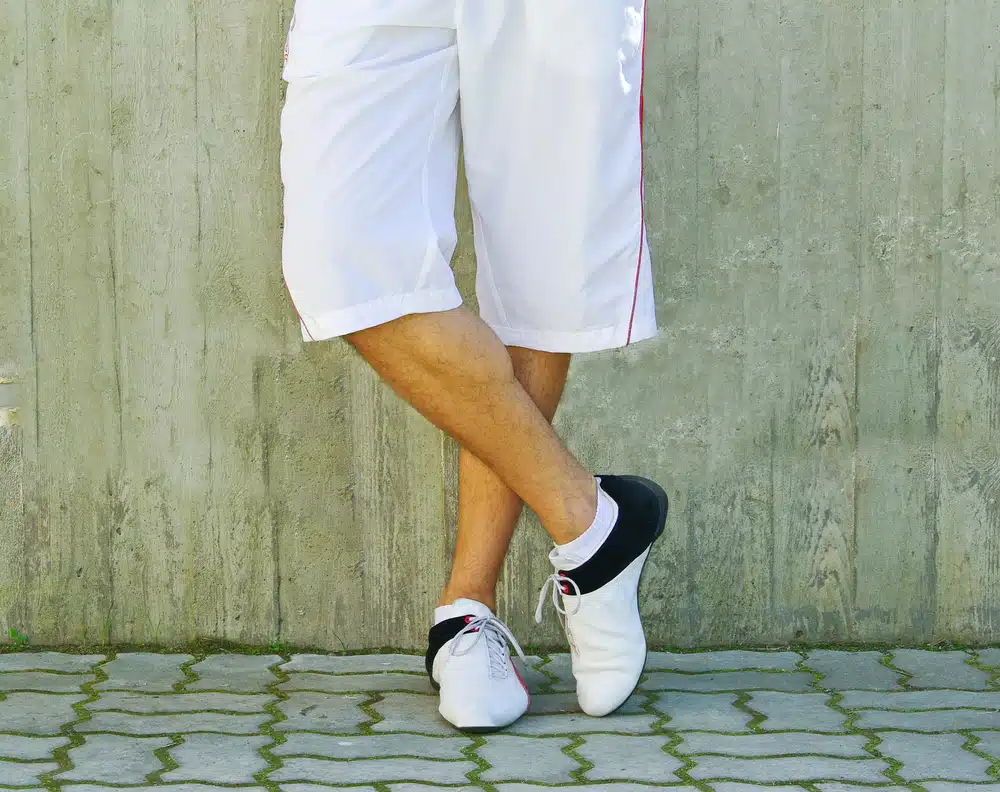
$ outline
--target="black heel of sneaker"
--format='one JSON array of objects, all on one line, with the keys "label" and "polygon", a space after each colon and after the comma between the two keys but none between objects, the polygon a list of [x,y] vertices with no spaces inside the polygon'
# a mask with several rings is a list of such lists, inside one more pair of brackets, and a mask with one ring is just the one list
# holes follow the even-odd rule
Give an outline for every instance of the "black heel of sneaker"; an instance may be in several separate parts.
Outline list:
[{"label": "black heel of sneaker", "polygon": [[619,476],[608,474],[599,476],[602,489],[619,507],[616,524],[603,544],[589,560],[570,571],[561,571],[560,575],[573,581],[576,585],[575,593],[582,595],[595,591],[613,580],[638,557],[649,549],[664,530],[668,508],[668,498],[663,488],[651,480],[637,476]]},{"label": "black heel of sneaker", "polygon": [[654,542],[663,533],[669,509],[669,500],[667,495],[663,488],[654,481],[643,477],[626,475],[624,476],[619,476],[620,479],[645,486],[655,495],[660,507],[660,513],[659,520],[654,533]]},{"label": "black heel of sneaker", "polygon": [[436,691],[440,691],[440,686],[433,678],[433,663],[437,654],[447,642],[453,639],[468,623],[465,617],[455,617],[435,625],[429,630],[428,641],[429,647],[425,657],[425,668],[432,687]]}]

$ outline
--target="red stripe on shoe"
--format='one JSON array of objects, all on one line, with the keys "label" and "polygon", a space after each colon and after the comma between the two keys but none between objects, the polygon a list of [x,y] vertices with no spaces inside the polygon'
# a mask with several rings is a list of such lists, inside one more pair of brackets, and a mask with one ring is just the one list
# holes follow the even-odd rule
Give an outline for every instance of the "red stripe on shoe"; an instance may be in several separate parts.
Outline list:
[{"label": "red stripe on shoe", "polygon": [[530,691],[527,686],[524,680],[518,670],[516,665],[513,661],[513,658],[511,658],[511,665],[513,668],[516,676],[518,680],[528,695],[528,705],[530,709],[531,696]]},{"label": "red stripe on shoe", "polygon": [[643,7],[643,22],[640,87],[639,116],[640,158],[640,184],[639,188],[640,200],[640,213],[641,227],[638,258],[634,287],[633,299],[627,336],[626,345],[631,342],[631,338],[637,302],[645,236],[644,172],[645,164],[644,137],[644,82],[646,70],[646,40],[648,7],[644,2]]}]

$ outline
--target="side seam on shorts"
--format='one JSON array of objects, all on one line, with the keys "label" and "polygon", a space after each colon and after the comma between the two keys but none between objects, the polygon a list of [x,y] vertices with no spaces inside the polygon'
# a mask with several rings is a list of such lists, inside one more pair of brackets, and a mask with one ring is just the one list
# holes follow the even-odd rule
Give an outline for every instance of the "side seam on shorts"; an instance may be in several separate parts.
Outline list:
[{"label": "side seam on shorts", "polygon": [[643,21],[640,86],[639,111],[640,167],[640,183],[639,187],[640,201],[640,232],[639,249],[634,286],[633,298],[626,341],[626,346],[632,342],[632,334],[639,291],[643,254],[646,249],[645,200],[644,196],[645,174],[644,119],[644,96],[646,68],[647,21],[648,3],[644,0],[643,7]]}]

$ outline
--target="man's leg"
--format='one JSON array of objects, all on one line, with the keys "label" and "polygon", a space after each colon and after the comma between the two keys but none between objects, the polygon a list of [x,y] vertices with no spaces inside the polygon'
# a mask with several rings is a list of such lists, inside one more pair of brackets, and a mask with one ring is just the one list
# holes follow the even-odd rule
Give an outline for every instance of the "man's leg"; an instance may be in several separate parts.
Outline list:
[{"label": "man's leg", "polygon": [[[460,598],[474,599],[496,611],[496,587],[501,568],[523,506],[523,501],[491,469],[465,448],[460,448],[457,541],[450,579],[442,594],[439,604],[446,605]],[[515,376],[547,421],[552,421],[565,386],[571,355],[562,353],[551,353],[518,347],[508,347]]]},{"label": "man's leg", "polygon": [[[493,589],[523,500],[535,510],[553,540],[562,545],[579,543],[607,510],[599,508],[596,480],[563,446],[549,423],[562,390],[568,355],[551,356],[560,362],[548,377],[531,376],[533,353],[523,350],[512,354],[481,319],[465,309],[410,315],[346,337],[370,364],[403,397],[434,424],[453,435],[463,447],[460,531],[454,592],[435,611],[426,660],[431,681],[440,689],[439,713],[461,730],[490,731],[510,724],[527,710],[531,698],[509,655],[507,640],[520,652],[517,642],[495,615]],[[534,381],[543,413],[515,374],[515,359],[524,377]]]},{"label": "man's leg", "polygon": [[503,343],[480,318],[463,307],[449,311],[410,315],[347,336],[348,340],[398,394],[438,427],[447,432],[486,465],[537,514],[544,528],[557,544],[567,544],[581,535],[593,522],[597,508],[596,484],[592,474],[565,448],[546,417],[515,376],[512,359]]}]

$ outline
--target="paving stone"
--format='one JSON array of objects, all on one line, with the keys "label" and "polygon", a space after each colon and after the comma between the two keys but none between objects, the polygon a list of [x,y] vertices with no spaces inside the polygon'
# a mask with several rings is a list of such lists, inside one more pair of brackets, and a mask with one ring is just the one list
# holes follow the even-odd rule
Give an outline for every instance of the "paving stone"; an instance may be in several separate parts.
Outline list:
[{"label": "paving stone", "polygon": [[341,733],[358,732],[360,723],[368,722],[371,718],[358,706],[368,700],[366,695],[313,693],[290,693],[288,699],[279,703],[276,707],[286,716],[287,720],[277,723],[274,728],[281,731],[302,730]]},{"label": "paving stone", "polygon": [[[765,787],[755,784],[736,782],[717,782],[712,784],[712,787],[715,792],[803,792],[803,788],[799,786],[785,785],[786,786],[774,785],[769,785]],[[905,788],[901,788],[903,792],[910,792]],[[878,792],[885,792],[881,787]],[[850,789],[857,789],[855,786]]]},{"label": "paving stone", "polygon": [[463,759],[462,750],[474,744],[469,738],[446,737],[433,737],[424,735],[406,734],[348,737],[339,737],[302,732],[288,733],[286,742],[270,750],[276,756],[304,755],[342,759],[374,758],[404,756],[434,759]]},{"label": "paving stone", "polygon": [[906,692],[882,693],[859,691],[848,691],[843,694],[841,706],[848,709],[870,708],[903,711],[914,711],[938,709],[958,709],[963,708],[986,709],[1000,711],[1000,692],[980,692],[964,690],[923,690]]},{"label": "paving stone", "polygon": [[992,779],[986,774],[992,763],[962,748],[967,738],[957,734],[906,734],[894,732],[886,732],[877,735],[882,739],[876,750],[883,756],[899,760],[904,765],[898,772],[900,777],[909,781],[940,779],[963,781],[987,781]]},{"label": "paving stone", "polygon": [[30,737],[11,735],[0,735],[0,758],[24,760],[39,760],[50,758],[53,750],[69,744],[69,739],[64,737],[51,738],[39,737]]},{"label": "paving stone", "polygon": [[671,692],[660,694],[653,708],[671,718],[665,726],[671,730],[700,730],[716,732],[748,732],[747,726],[752,716],[734,706],[738,696],[731,693],[708,694],[702,693],[685,693]]},{"label": "paving stone", "polygon": [[967,710],[941,710],[929,712],[899,712],[876,710],[861,710],[856,725],[860,729],[895,729],[919,732],[944,732],[971,729],[995,729],[1000,727],[1000,715],[996,711]]},{"label": "paving stone", "polygon": [[86,695],[47,694],[39,693],[8,693],[3,701],[0,701],[0,732],[18,732],[35,735],[47,735],[58,734],[62,726],[77,720],[78,716],[73,709],[73,704],[86,700]]},{"label": "paving stone", "polygon": [[814,677],[804,672],[780,672],[736,671],[704,674],[684,674],[668,672],[654,672],[649,674],[647,680],[640,685],[640,689],[656,691],[692,691],[711,692],[756,690],[809,691]]},{"label": "paving stone", "polygon": [[[404,783],[400,784],[393,784],[388,787],[392,792],[440,792],[473,792],[482,792],[482,787],[472,786],[449,787],[445,790],[436,789],[423,784],[413,783]],[[537,786],[531,786],[531,792],[546,792],[543,790],[539,790]],[[312,791],[305,789],[298,790],[297,792],[315,792],[315,786]],[[284,792],[290,792],[288,784],[283,787]],[[348,792],[357,792],[359,788],[354,787]]]},{"label": "paving stone", "polygon": [[930,792],[1000,792],[1000,784],[975,784],[944,782],[939,781],[935,782],[926,782],[920,785]]},{"label": "paving stone", "polygon": [[820,650],[809,653],[804,666],[825,675],[821,685],[823,689],[836,690],[894,690],[897,686],[901,676],[881,663],[883,655],[877,652],[850,652]]},{"label": "paving stone", "polygon": [[[533,714],[576,713],[581,712],[576,693],[562,692],[564,693],[540,694],[532,695],[528,713]],[[630,697],[616,712],[620,714],[640,714],[644,713],[643,707],[649,697],[645,695],[637,694]]]},{"label": "paving stone", "polygon": [[570,783],[573,779],[570,773],[582,767],[577,761],[563,753],[562,749],[572,744],[571,739],[552,737],[545,738],[498,735],[486,737],[486,744],[477,749],[477,754],[490,764],[492,768],[480,774],[480,779],[487,782],[514,781],[545,783]]},{"label": "paving stone", "polygon": [[[322,792],[322,790],[340,790],[340,787],[331,787],[309,783],[285,783],[278,788],[284,792]],[[449,787],[447,792],[482,792],[481,788],[455,787]],[[434,792],[433,788],[420,784],[415,784],[411,785],[404,785],[420,792]],[[368,787],[352,786],[348,792],[376,792],[375,787]],[[394,785],[391,789],[396,790],[401,788]],[[216,787],[212,792],[220,792]]]},{"label": "paving stone", "polygon": [[278,665],[283,661],[279,655],[260,656],[235,654],[211,655],[190,667],[192,672],[200,678],[196,681],[190,682],[185,686],[185,691],[210,690],[220,690],[242,693],[251,693],[266,692],[269,685],[277,681],[277,677],[270,671],[270,667]]},{"label": "paving stone", "polygon": [[181,669],[181,665],[194,659],[189,655],[183,654],[124,653],[117,656],[115,660],[103,666],[102,670],[109,678],[94,686],[94,690],[141,690],[147,692],[171,692],[175,683],[182,682],[187,678]]},{"label": "paving stone", "polygon": [[569,653],[555,653],[549,655],[549,662],[543,666],[545,674],[549,677],[555,676],[555,681],[551,681],[551,691],[556,692],[576,692],[576,682],[572,675],[571,660]]},{"label": "paving stone", "polygon": [[596,734],[586,738],[585,743],[576,749],[580,756],[595,765],[585,773],[587,780],[607,780],[665,782],[680,781],[674,772],[684,764],[663,750],[670,740],[664,736],[646,737],[631,737],[622,735]]},{"label": "paving stone", "polygon": [[77,655],[54,652],[16,652],[7,654],[0,654],[0,672],[15,671],[48,671],[74,673],[83,673],[91,671],[93,667],[105,659],[105,655]]},{"label": "paving stone", "polygon": [[[666,788],[669,792],[698,792],[698,787],[674,785],[667,787],[635,783],[597,783],[595,784],[576,784],[571,787],[563,787],[568,792],[664,792]],[[536,785],[517,783],[495,785],[499,792],[545,792]],[[428,792],[426,786],[421,790],[415,784],[408,792]],[[402,788],[394,785],[391,792],[403,792]],[[771,788],[763,791],[758,788],[757,792],[772,792]],[[468,790],[468,792],[480,792],[477,788]],[[797,788],[795,792],[803,792],[802,788]],[[448,792],[460,792],[458,791],[448,790]]]},{"label": "paving stone", "polygon": [[31,691],[69,693],[80,692],[80,686],[95,679],[94,675],[71,674],[38,672],[13,672],[0,674],[0,691]]},{"label": "paving stone", "polygon": [[652,715],[622,715],[614,714],[600,718],[596,718],[583,714],[573,714],[533,715],[522,717],[507,729],[507,733],[522,735],[540,735],[582,734],[601,732],[610,732],[622,734],[652,734],[652,726],[660,718]]},{"label": "paving stone", "polygon": [[546,687],[552,680],[537,668],[545,663],[545,658],[532,655],[527,656],[528,663],[527,667],[515,654],[512,659],[518,671],[529,690],[533,695],[538,691]]},{"label": "paving stone", "polygon": [[426,672],[424,656],[392,654],[376,655],[334,656],[310,654],[293,655],[290,661],[280,666],[281,670],[289,673],[303,671],[334,673],[368,673],[390,671]]},{"label": "paving stone", "polygon": [[[1000,731],[994,731],[990,732],[980,732],[975,734],[980,740],[976,747],[979,750],[992,756],[995,760],[1000,761]],[[0,738],[1,743],[3,738]]]},{"label": "paving stone", "polygon": [[1000,670],[1000,648],[992,648],[990,649],[982,650],[978,652],[978,659],[980,664],[986,667],[996,670]]},{"label": "paving stone", "polygon": [[[167,792],[220,792],[220,787],[194,783],[180,783],[167,786],[136,787],[136,792],[142,790],[153,790]],[[86,784],[73,784],[60,786],[61,792],[122,792],[123,787],[116,787]],[[265,787],[249,786],[234,786],[225,788],[225,792],[266,792]],[[363,792],[363,788],[354,788],[350,792]],[[317,792],[318,787],[311,787],[312,792]]]},{"label": "paving stone", "polygon": [[677,747],[677,752],[684,754],[715,754],[750,758],[772,756],[783,756],[799,754],[810,755],[824,755],[849,758],[871,758],[864,750],[868,739],[861,735],[832,735],[805,733],[759,734],[743,735],[724,735],[705,733],[684,733],[682,744]]},{"label": "paving stone", "polygon": [[438,709],[438,698],[410,693],[385,693],[382,701],[372,705],[373,709],[384,719],[372,727],[375,732],[407,731],[435,735],[455,735],[458,731],[440,716]]},{"label": "paving stone", "polygon": [[959,651],[947,652],[937,652],[905,649],[892,652],[892,665],[914,675],[907,683],[910,688],[958,688],[980,690],[988,688],[988,674],[963,662],[972,657],[968,653]]},{"label": "paving stone", "polygon": [[76,732],[113,732],[130,735],[154,735],[190,732],[210,732],[236,734],[252,734],[258,732],[261,726],[271,719],[270,714],[248,715],[235,715],[212,713],[191,713],[171,715],[137,715],[113,712],[97,712],[86,722],[77,726]]},{"label": "paving stone", "polygon": [[[849,784],[841,783],[825,783],[816,785],[820,792],[873,792],[870,787],[861,787]],[[909,788],[898,786],[879,786],[877,792],[909,792]],[[717,792],[722,792],[720,784],[713,784]]]},{"label": "paving stone", "polygon": [[468,781],[467,774],[479,767],[471,761],[455,762],[408,758],[341,761],[301,758],[286,759],[283,767],[270,774],[267,778],[272,781],[311,781],[341,784],[349,784],[398,781],[417,779],[428,783],[445,784],[460,784]]},{"label": "paving stone", "polygon": [[[561,692],[546,694],[533,694],[531,698],[528,713],[533,715],[542,714],[575,713],[581,712],[576,692]],[[645,697],[638,697],[640,703],[645,700]]]},{"label": "paving stone", "polygon": [[197,781],[219,783],[254,783],[253,775],[267,768],[269,763],[259,754],[259,750],[274,741],[268,736],[237,737],[214,734],[193,734],[185,736],[183,744],[168,751],[179,767],[161,775],[164,782],[181,781]]},{"label": "paving stone", "polygon": [[144,783],[148,774],[162,769],[163,765],[154,754],[155,750],[171,745],[172,740],[166,737],[140,738],[101,734],[87,737],[84,744],[69,750],[68,756],[74,767],[55,776],[59,781],[76,780],[83,781],[110,782],[118,784]]},{"label": "paving stone", "polygon": [[256,694],[200,693],[149,694],[125,692],[109,692],[101,695],[98,700],[87,705],[87,709],[92,711],[117,710],[140,714],[177,713],[192,712],[220,711],[242,713],[262,713],[266,705],[278,700],[276,696]]},{"label": "paving stone", "polygon": [[884,771],[888,769],[888,764],[880,760],[860,760],[829,758],[812,756],[760,759],[742,759],[727,757],[707,757],[698,758],[696,766],[688,771],[692,778],[702,780],[739,778],[761,783],[832,780],[878,783],[887,781]]},{"label": "paving stone", "polygon": [[793,694],[770,692],[755,692],[747,706],[753,710],[761,713],[767,718],[759,727],[764,731],[808,731],[833,733],[845,731],[845,716],[828,706],[829,696],[821,693],[813,694]]},{"label": "paving stone", "polygon": [[299,691],[308,690],[330,692],[366,692],[399,690],[430,694],[435,693],[426,674],[388,673],[335,675],[306,672],[289,674],[289,680],[278,685],[277,689],[283,691]]},{"label": "paving stone", "polygon": [[32,764],[9,762],[0,760],[0,784],[12,786],[23,786],[40,783],[40,776],[46,773],[58,769],[59,765],[55,763],[30,763]]},{"label": "paving stone", "polygon": [[748,670],[797,671],[796,664],[802,659],[798,654],[789,652],[736,651],[681,653],[657,652],[648,652],[645,671],[673,671],[706,672]]}]

